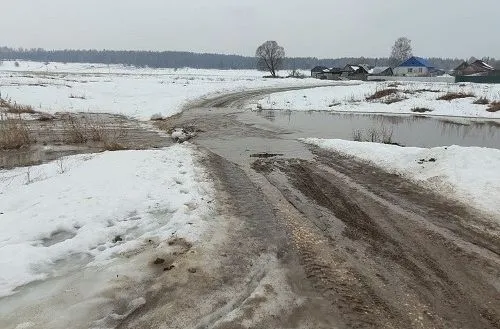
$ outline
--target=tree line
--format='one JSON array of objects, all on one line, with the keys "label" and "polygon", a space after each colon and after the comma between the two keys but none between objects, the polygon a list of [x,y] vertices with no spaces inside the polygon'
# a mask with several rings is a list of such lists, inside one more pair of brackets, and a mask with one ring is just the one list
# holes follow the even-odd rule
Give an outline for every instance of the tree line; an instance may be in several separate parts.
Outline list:
[{"label": "tree line", "polygon": [[[126,51],[104,50],[47,50],[38,48],[34,49],[17,49],[5,47],[0,47],[0,60],[25,60],[43,62],[82,63],[109,64],[120,64],[141,67],[164,68],[181,68],[185,67],[209,69],[255,69],[259,61],[254,57],[235,55],[170,51]],[[390,58],[352,57],[325,59],[320,59],[313,57],[288,57],[283,59],[282,70],[308,70],[318,65],[328,67],[343,67],[348,64],[365,64],[373,66],[388,66],[392,64]],[[436,58],[429,58],[430,62],[435,66],[447,70],[452,69],[459,65],[464,59]],[[499,66],[500,62],[492,58],[486,58],[487,62],[496,67]]]}]

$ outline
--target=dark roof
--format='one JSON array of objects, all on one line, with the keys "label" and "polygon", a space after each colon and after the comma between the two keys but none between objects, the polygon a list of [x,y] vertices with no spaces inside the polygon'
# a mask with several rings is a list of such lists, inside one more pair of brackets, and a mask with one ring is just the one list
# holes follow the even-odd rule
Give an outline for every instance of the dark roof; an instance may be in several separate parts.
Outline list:
[{"label": "dark roof", "polygon": [[347,72],[364,73],[368,73],[368,72],[364,67],[360,65],[355,65],[349,64],[344,67],[343,71]]},{"label": "dark roof", "polygon": [[426,59],[420,57],[416,57],[414,56],[405,61],[397,67],[425,67],[430,68],[432,67]]},{"label": "dark roof", "polygon": [[496,69],[494,68],[488,64],[481,60],[477,60],[470,64],[470,65],[489,71],[493,71]]},{"label": "dark roof", "polygon": [[468,67],[470,64],[465,61],[464,62],[463,61],[460,65],[453,70],[458,71],[459,71],[464,69]]},{"label": "dark roof", "polygon": [[486,73],[495,71],[495,68],[493,67],[481,60],[475,60],[474,62],[468,63],[470,62],[465,62],[461,63],[458,67],[454,69],[454,72],[458,74],[462,74],[469,75],[479,73]]},{"label": "dark roof", "polygon": [[334,68],[330,68],[329,71],[331,73],[341,73],[343,71],[342,68],[332,67]]},{"label": "dark roof", "polygon": [[323,66],[318,66],[314,67],[311,71],[312,72],[325,72],[323,71],[328,70],[328,68]]}]

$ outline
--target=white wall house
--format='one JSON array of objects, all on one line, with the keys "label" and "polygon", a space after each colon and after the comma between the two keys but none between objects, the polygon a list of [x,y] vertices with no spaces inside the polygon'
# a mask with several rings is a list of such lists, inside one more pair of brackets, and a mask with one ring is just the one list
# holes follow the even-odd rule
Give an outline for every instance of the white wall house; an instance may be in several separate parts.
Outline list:
[{"label": "white wall house", "polygon": [[397,76],[406,76],[410,77],[429,76],[431,68],[432,68],[426,60],[422,58],[418,57],[412,57],[407,60],[398,66],[393,69],[394,75]]}]

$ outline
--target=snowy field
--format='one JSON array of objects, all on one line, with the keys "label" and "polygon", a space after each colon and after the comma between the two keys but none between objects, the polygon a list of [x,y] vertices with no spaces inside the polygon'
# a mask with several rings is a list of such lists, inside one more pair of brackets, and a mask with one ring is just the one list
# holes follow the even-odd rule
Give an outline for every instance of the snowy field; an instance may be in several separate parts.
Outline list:
[{"label": "snowy field", "polygon": [[157,69],[128,67],[121,65],[43,63],[18,61],[18,68],[11,60],[0,65],[0,96],[5,99],[10,99],[20,104],[31,105],[36,110],[52,113],[61,111],[82,112],[117,113],[144,120],[149,120],[153,114],[160,114],[165,117],[178,113],[184,104],[199,97],[232,91],[265,87],[313,85],[324,84],[324,82],[316,79],[265,79],[261,77],[266,73],[253,70],[215,70],[193,69]]},{"label": "snowy field", "polygon": [[166,242],[174,234],[194,243],[199,238],[207,224],[212,196],[212,187],[204,172],[194,161],[195,149],[187,145],[176,145],[162,150],[106,152],[98,154],[67,157],[57,161],[37,166],[0,171],[0,294],[0,298],[14,293],[16,288],[32,282],[66,274],[56,264],[69,261],[86,266],[101,265],[128,252],[139,249],[150,239]]},{"label": "snowy field", "polygon": [[392,145],[364,142],[356,142],[340,140],[308,138],[301,141],[343,154],[356,157],[369,162],[389,172],[398,174],[419,184],[445,195],[452,195],[465,203],[474,205],[478,208],[493,214],[500,221],[500,173],[498,169],[500,165],[500,150],[487,148],[454,146],[430,148],[402,147]]},{"label": "snowy field", "polygon": [[[273,94],[259,101],[259,108],[268,109],[302,111],[326,111],[349,112],[415,114],[414,109],[423,108],[430,111],[425,113],[426,115],[449,116],[459,117],[500,118],[500,111],[495,113],[487,111],[488,105],[484,104],[472,104],[478,99],[484,97],[490,102],[500,101],[500,84],[472,84],[405,82],[396,83],[390,82],[360,82],[356,84],[351,85],[331,86],[306,90],[290,91]],[[449,101],[436,99],[448,93],[457,93],[470,94],[471,97],[456,99]],[[378,91],[382,91],[388,89],[395,89],[393,94],[371,100],[366,100]]]}]

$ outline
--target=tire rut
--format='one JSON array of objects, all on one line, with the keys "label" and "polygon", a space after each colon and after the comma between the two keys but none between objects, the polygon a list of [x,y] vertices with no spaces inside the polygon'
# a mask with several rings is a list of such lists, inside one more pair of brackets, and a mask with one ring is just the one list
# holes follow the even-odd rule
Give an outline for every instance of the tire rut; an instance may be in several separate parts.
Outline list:
[{"label": "tire rut", "polygon": [[[475,253],[462,249],[442,236],[422,225],[412,218],[405,218],[400,211],[385,207],[344,182],[330,171],[321,170],[317,163],[299,160],[258,160],[254,168],[260,169],[271,183],[276,186],[287,200],[311,223],[317,223],[318,207],[322,209],[323,225],[343,228],[340,235],[337,230],[316,229],[314,234],[328,238],[328,244],[320,251],[305,243],[301,249],[303,263],[309,278],[318,283],[321,289],[335,291],[330,297],[335,305],[340,304],[349,311],[343,314],[349,326],[356,327],[386,327],[489,328],[498,328],[500,324],[500,301],[493,285],[499,274],[499,262],[492,262]],[[334,273],[340,266],[353,281],[348,285]],[[328,249],[332,255],[327,263],[317,263],[314,255],[325,254]],[[481,266],[484,272],[469,267],[471,263]],[[334,263],[335,256],[343,261]]]}]

